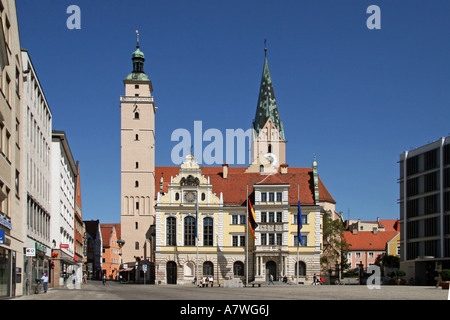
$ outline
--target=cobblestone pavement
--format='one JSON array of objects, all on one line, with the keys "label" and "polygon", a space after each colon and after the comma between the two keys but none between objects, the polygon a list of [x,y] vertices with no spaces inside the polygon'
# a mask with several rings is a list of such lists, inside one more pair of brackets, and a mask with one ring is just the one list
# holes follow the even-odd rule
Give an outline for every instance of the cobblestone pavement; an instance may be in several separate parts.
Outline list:
[{"label": "cobblestone pavement", "polygon": [[339,286],[283,285],[270,286],[264,285],[260,287],[227,288],[219,287],[199,288],[193,285],[149,285],[123,284],[115,282],[108,282],[105,286],[99,281],[90,281],[81,285],[81,289],[51,289],[46,293],[35,294],[10,299],[14,300],[235,300],[343,300],[449,300],[449,291],[441,288],[422,286],[383,286],[379,289],[370,289],[366,286],[352,285]]}]

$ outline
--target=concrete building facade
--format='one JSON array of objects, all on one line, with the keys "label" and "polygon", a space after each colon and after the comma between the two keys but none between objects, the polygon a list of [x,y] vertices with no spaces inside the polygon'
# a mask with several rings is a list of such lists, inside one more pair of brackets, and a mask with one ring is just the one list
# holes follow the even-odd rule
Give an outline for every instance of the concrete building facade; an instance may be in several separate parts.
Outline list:
[{"label": "concrete building facade", "polygon": [[404,152],[400,156],[400,176],[398,181],[400,188],[400,218],[402,226],[400,239],[401,247],[401,268],[407,273],[406,278],[414,277],[417,284],[435,284],[439,272],[443,269],[450,269],[450,137],[443,138],[413,150]]},{"label": "concrete building facade", "polygon": [[22,153],[23,172],[21,181],[23,186],[21,198],[24,200],[22,209],[27,218],[24,224],[26,237],[24,246],[26,251],[34,248],[34,256],[27,255],[24,266],[24,294],[31,294],[37,284],[36,280],[41,278],[44,272],[49,275],[52,249],[50,229],[51,215],[51,171],[52,115],[29,54],[26,50],[22,48],[23,76],[23,85],[21,97],[22,119],[21,119]]},{"label": "concrete building facade", "polygon": [[0,39],[0,175],[0,297],[19,296],[23,294],[23,272],[25,257],[24,248],[25,230],[24,226],[23,203],[27,201],[23,197],[23,171],[21,152],[23,138],[20,133],[23,125],[21,109],[22,71],[22,61],[18,25],[15,2],[2,0],[0,4],[0,20],[1,24]]}]

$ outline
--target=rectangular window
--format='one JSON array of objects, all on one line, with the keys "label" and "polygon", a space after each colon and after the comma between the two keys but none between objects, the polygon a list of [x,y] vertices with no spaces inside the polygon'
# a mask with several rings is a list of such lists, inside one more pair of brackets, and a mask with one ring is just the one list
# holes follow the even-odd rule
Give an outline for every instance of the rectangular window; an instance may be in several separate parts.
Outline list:
[{"label": "rectangular window", "polygon": [[20,175],[18,170],[16,170],[15,177],[15,188],[16,194],[19,198],[19,177]]},{"label": "rectangular window", "polygon": [[176,244],[176,218],[174,217],[171,217],[167,218],[167,245],[170,246],[175,246]]},{"label": "rectangular window", "polygon": [[276,217],[277,221],[276,219],[277,222],[282,222],[282,212],[276,212]]},{"label": "rectangular window", "polygon": [[238,245],[238,236],[232,236],[232,245],[233,247],[237,247]]},{"label": "rectangular window", "polygon": [[437,167],[437,150],[439,149],[435,149],[429,151],[424,154],[424,170],[428,170],[433,169]]},{"label": "rectangular window", "polygon": [[262,194],[261,192],[261,202],[267,202],[267,193],[263,192]]},{"label": "rectangular window", "polygon": [[275,245],[275,234],[271,233],[268,234],[269,238],[269,245]]},{"label": "rectangular window", "polygon": [[275,193],[271,192],[269,194],[269,202],[274,202],[274,194]]},{"label": "rectangular window", "polygon": [[[307,234],[305,234],[301,233],[302,237],[303,244],[300,246],[306,247],[308,242],[308,238]],[[294,235],[294,246],[298,246],[298,236],[296,235]]]},{"label": "rectangular window", "polygon": [[277,202],[281,202],[282,200],[282,193],[281,192],[277,192]]},{"label": "rectangular window", "polygon": [[282,235],[281,233],[277,233],[276,236],[277,245],[281,246],[282,244]]},{"label": "rectangular window", "polygon": [[9,74],[5,74],[5,86],[4,91],[5,97],[9,104],[11,104],[10,97],[10,85],[11,81],[8,75]]},{"label": "rectangular window", "polygon": [[271,223],[275,222],[274,212],[269,212],[269,222]]},{"label": "rectangular window", "polygon": [[261,212],[261,221],[262,223],[266,223],[267,221],[267,212]]},{"label": "rectangular window", "polygon": [[203,245],[206,246],[213,246],[213,219],[209,217],[207,217],[203,219]]}]

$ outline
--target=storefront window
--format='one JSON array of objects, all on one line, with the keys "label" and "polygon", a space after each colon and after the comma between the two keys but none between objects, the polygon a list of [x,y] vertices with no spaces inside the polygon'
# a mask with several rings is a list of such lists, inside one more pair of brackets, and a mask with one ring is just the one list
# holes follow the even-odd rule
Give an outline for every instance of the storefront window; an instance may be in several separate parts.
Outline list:
[{"label": "storefront window", "polygon": [[0,248],[0,297],[5,297],[9,296],[9,286],[10,266],[10,257],[11,259],[10,251],[5,249],[6,248]]}]

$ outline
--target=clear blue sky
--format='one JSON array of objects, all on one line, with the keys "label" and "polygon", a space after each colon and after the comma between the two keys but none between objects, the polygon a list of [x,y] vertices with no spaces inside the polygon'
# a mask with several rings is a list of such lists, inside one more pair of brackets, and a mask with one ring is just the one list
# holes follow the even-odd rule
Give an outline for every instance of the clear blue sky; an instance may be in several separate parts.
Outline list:
[{"label": "clear blue sky", "polygon": [[[369,220],[399,218],[398,156],[403,152],[449,135],[450,67],[450,1],[423,1],[335,0],[299,1],[196,1],[192,0],[146,1],[115,0],[33,1],[17,0],[21,46],[28,49],[53,115],[53,129],[66,131],[75,160],[80,160],[83,214],[83,220],[99,219],[103,223],[120,221],[120,95],[124,94],[123,79],[132,71],[131,56],[136,44],[135,30],[139,29],[141,49],[146,55],[145,70],[153,82],[155,102],[158,107],[156,122],[156,165],[172,165],[170,152],[177,143],[171,141],[171,133],[179,127],[192,131],[195,120],[203,120],[203,129],[248,129],[254,117],[264,59],[264,39],[267,39],[269,64],[280,114],[287,139],[287,162],[290,167],[310,167],[316,152],[319,175],[337,202],[337,210],[343,212],[345,218]],[[81,30],[68,30],[66,8],[73,3],[81,8]],[[373,3],[381,8],[381,30],[368,30],[366,8]]]}]

